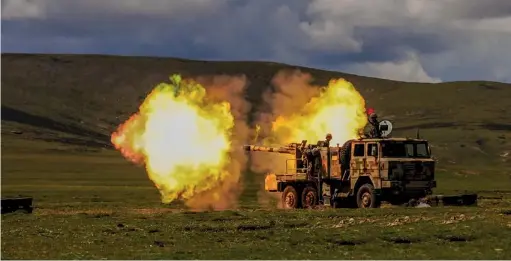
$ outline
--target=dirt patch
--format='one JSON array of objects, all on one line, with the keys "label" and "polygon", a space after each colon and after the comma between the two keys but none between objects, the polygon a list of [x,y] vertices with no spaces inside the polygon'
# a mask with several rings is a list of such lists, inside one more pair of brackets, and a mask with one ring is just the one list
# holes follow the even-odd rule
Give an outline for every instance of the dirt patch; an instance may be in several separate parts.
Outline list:
[{"label": "dirt patch", "polygon": [[431,220],[433,218],[423,217],[413,217],[406,216],[402,217],[399,217],[385,224],[385,226],[391,227],[395,226],[399,226],[407,224],[420,222],[427,221]]},{"label": "dirt patch", "polygon": [[115,212],[113,211],[108,209],[104,209],[82,210],[66,210],[44,209],[36,209],[38,210],[34,212],[38,215],[86,215],[95,218],[101,218],[110,216]]},{"label": "dirt patch", "polygon": [[165,243],[162,241],[155,241],[152,243],[156,246],[161,247],[165,247]]},{"label": "dirt patch", "polygon": [[164,208],[142,208],[138,209],[133,209],[129,211],[135,214],[148,215],[152,215],[166,213],[175,213],[180,211],[176,209]]},{"label": "dirt patch", "polygon": [[346,227],[354,225],[359,225],[369,223],[374,223],[378,221],[378,219],[370,218],[356,218],[358,219],[352,218],[346,218],[341,220],[338,223],[332,227],[337,228],[339,228]]},{"label": "dirt patch", "polygon": [[224,232],[230,229],[224,227],[206,226],[186,226],[182,228],[186,231],[190,231],[209,232]]},{"label": "dirt patch", "polygon": [[455,215],[448,217],[447,216],[444,220],[440,221],[442,225],[443,224],[452,224],[457,223],[468,220],[472,220],[476,218],[474,216],[470,216],[468,217],[463,214],[455,214]]},{"label": "dirt patch", "polygon": [[305,222],[301,222],[299,223],[286,223],[282,225],[285,228],[296,228],[305,227],[309,225],[310,224]]},{"label": "dirt patch", "polygon": [[436,237],[438,238],[445,241],[452,242],[467,242],[473,240],[474,238],[470,236],[454,235],[440,235]]},{"label": "dirt patch", "polygon": [[336,245],[343,246],[350,246],[361,245],[365,243],[365,242],[361,240],[351,239],[341,239],[339,240],[335,240],[332,242]]},{"label": "dirt patch", "polygon": [[393,237],[387,237],[383,239],[387,242],[388,242],[396,244],[408,244],[417,243],[421,241],[419,238],[415,238],[403,236],[397,236]]},{"label": "dirt patch", "polygon": [[245,224],[243,225],[239,225],[237,226],[237,230],[242,231],[248,231],[265,230],[270,229],[273,227],[269,225],[259,225]]}]

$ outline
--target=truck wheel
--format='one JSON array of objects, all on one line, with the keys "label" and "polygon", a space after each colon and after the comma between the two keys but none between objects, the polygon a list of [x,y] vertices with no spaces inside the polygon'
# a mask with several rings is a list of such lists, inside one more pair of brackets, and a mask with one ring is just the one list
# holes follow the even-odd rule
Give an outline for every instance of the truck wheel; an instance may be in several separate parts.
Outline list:
[{"label": "truck wheel", "polygon": [[363,184],[358,190],[356,200],[358,208],[377,208],[380,206],[379,201],[374,192],[374,187],[370,184]]},{"label": "truck wheel", "polygon": [[301,199],[303,207],[304,208],[310,208],[318,204],[318,200],[317,189],[311,186],[307,186],[302,192]]},{"label": "truck wheel", "polygon": [[284,190],[282,194],[282,204],[285,209],[295,209],[299,207],[299,199],[300,199],[296,190],[293,186],[289,185],[284,189]]}]

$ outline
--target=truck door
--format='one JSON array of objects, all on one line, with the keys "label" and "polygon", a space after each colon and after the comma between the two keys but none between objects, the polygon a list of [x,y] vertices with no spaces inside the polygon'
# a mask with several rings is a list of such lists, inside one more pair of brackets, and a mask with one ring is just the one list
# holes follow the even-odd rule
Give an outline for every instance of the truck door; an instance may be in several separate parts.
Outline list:
[{"label": "truck door", "polygon": [[[351,170],[351,178],[355,178],[361,175],[367,171],[365,152],[365,144],[361,142],[354,142],[352,145],[352,155],[350,164]],[[353,179],[351,180],[355,180],[357,179]]]},{"label": "truck door", "polygon": [[371,176],[376,177],[379,175],[379,161],[378,144],[374,142],[375,143],[367,143],[367,154],[366,161],[368,172],[369,172]]}]

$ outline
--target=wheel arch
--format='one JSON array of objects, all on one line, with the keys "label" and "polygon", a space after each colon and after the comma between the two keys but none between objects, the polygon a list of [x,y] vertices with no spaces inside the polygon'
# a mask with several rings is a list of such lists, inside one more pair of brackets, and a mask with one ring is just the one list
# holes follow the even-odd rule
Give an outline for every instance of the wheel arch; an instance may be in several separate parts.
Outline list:
[{"label": "wheel arch", "polygon": [[369,184],[373,186],[374,186],[374,184],[371,177],[369,176],[359,176],[357,180],[353,189],[352,194],[355,196],[361,186],[365,184]]}]

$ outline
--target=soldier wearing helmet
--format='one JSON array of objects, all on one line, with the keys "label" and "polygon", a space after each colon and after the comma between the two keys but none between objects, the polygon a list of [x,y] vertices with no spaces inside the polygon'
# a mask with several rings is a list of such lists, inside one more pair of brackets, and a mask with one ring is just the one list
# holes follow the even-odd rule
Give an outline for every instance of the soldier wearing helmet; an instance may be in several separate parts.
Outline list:
[{"label": "soldier wearing helmet", "polygon": [[332,136],[329,132],[326,136],[326,138],[324,144],[325,147],[329,147],[330,145],[330,141],[332,140]]},{"label": "soldier wearing helmet", "polygon": [[369,123],[370,123],[372,127],[370,131],[370,136],[374,138],[380,138],[381,136],[378,119],[377,120],[377,115],[373,110],[369,116]]}]

